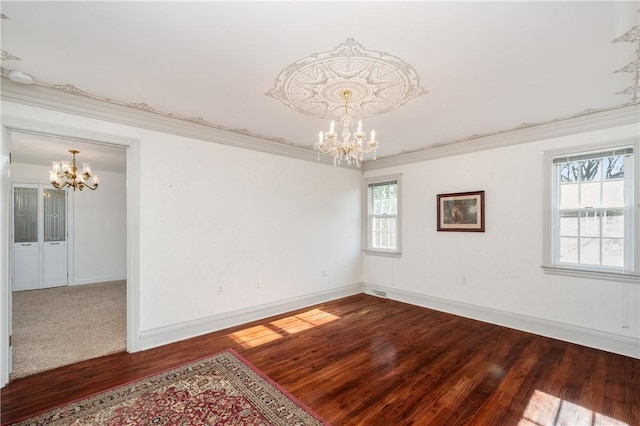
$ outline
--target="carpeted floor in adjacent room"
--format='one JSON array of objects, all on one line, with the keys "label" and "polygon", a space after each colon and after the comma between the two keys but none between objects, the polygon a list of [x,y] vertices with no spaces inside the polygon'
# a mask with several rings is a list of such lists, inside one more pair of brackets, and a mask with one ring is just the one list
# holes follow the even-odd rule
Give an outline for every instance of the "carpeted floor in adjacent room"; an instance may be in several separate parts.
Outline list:
[{"label": "carpeted floor in adjacent room", "polygon": [[14,379],[88,359],[126,350],[126,281],[112,281],[103,283],[14,292],[12,296],[12,343],[12,372],[10,378]]}]

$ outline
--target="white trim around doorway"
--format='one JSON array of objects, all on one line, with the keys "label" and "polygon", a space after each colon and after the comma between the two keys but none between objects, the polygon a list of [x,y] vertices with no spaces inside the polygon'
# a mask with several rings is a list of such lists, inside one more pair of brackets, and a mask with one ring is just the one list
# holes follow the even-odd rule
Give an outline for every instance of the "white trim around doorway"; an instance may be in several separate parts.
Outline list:
[{"label": "white trim around doorway", "polygon": [[[14,117],[3,116],[0,144],[0,195],[4,201],[11,195],[11,180],[9,174],[9,140],[11,131],[51,136],[117,146],[127,148],[126,165],[127,200],[127,352],[136,352],[140,350],[140,281],[139,277],[140,243],[139,175],[140,140],[124,136],[90,131]],[[11,330],[11,288],[9,267],[10,219],[9,203],[3,202],[0,212],[0,283],[0,388],[8,383],[11,367],[11,352],[9,341]]]}]

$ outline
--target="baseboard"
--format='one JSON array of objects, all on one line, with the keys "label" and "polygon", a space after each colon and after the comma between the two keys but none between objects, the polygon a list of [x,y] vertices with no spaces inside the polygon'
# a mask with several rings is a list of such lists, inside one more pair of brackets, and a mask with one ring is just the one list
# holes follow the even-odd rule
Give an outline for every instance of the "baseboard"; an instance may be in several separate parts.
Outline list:
[{"label": "baseboard", "polygon": [[115,276],[111,276],[97,277],[83,279],[79,280],[75,280],[67,285],[72,286],[101,283],[112,281],[117,281],[126,280],[126,275],[119,275]]},{"label": "baseboard", "polygon": [[619,335],[573,325],[480,306],[442,298],[434,297],[390,287],[364,283],[364,293],[432,309],[468,318],[527,332],[564,341],[640,359],[640,340],[629,336]]},{"label": "baseboard", "polygon": [[208,333],[243,324],[317,304],[361,293],[363,292],[363,285],[361,282],[329,290],[261,305],[239,310],[162,327],[141,331],[139,339],[140,350],[144,350]]}]

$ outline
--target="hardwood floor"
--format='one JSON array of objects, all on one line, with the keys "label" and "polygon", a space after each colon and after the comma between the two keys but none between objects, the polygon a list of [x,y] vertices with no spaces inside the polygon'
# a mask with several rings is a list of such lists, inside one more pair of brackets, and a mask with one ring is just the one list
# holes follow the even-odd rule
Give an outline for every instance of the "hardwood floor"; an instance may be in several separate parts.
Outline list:
[{"label": "hardwood floor", "polygon": [[640,425],[640,360],[605,352],[388,300],[361,294],[138,353],[119,353],[12,381],[1,392],[2,424],[107,389],[231,347],[333,425],[583,425]]}]

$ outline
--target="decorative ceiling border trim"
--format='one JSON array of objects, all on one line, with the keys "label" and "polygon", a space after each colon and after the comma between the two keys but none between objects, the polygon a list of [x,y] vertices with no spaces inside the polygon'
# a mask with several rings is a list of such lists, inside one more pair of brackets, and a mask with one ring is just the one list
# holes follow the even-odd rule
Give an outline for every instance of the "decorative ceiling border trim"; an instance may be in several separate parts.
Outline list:
[{"label": "decorative ceiling border trim", "polygon": [[318,118],[341,118],[345,104],[342,94],[347,89],[352,93],[348,104],[354,118],[363,118],[388,112],[402,106],[412,98],[428,93],[419,83],[420,78],[414,68],[407,62],[388,53],[368,50],[352,38],[347,39],[333,50],[319,53],[314,53],[286,66],[274,81],[274,87],[264,94],[280,101],[289,108],[300,113]]},{"label": "decorative ceiling border trim", "polygon": [[640,125],[640,103],[636,102],[610,108],[594,109],[588,109],[572,116],[538,123],[524,123],[512,129],[489,134],[474,135],[469,138],[448,143],[434,144],[419,150],[404,152],[396,155],[380,158],[375,161],[367,161],[363,163],[363,171],[368,171],[430,160],[520,144],[598,130],[632,124]]},{"label": "decorative ceiling border trim", "polygon": [[[267,139],[249,133],[235,132],[226,127],[207,124],[198,120],[187,120],[177,115],[159,112],[143,104],[132,104],[108,102],[99,97],[78,96],[73,86],[62,85],[63,89],[54,89],[43,84],[23,85],[10,81],[6,76],[9,70],[2,69],[2,83],[0,95],[3,100],[34,106],[101,120],[178,135],[251,150],[329,165],[334,165],[328,157],[322,157],[319,161],[313,147],[277,142],[281,139]],[[570,117],[537,123],[524,123],[512,129],[489,134],[473,135],[468,138],[445,143],[434,144],[415,151],[407,152],[363,162],[362,169],[344,166],[355,171],[365,171],[490,149],[616,126],[638,123],[640,115],[639,102],[608,108],[586,110]]]},{"label": "decorative ceiling border trim", "polygon": [[22,59],[4,50],[0,50],[0,60],[20,60]]},{"label": "decorative ceiling border trim", "polygon": [[[235,132],[224,127],[207,125],[197,121],[184,120],[175,115],[162,113],[143,107],[134,107],[85,96],[79,96],[72,92],[57,90],[41,85],[22,85],[11,81],[3,74],[0,96],[3,100],[110,122],[197,139],[245,149],[333,166],[333,162],[326,158],[318,160],[316,152],[310,147],[279,142],[248,133]],[[361,171],[352,167],[342,166],[349,169]]]},{"label": "decorative ceiling border trim", "polygon": [[637,25],[627,32],[612,41],[612,43],[627,42],[638,43],[636,51],[636,59],[630,63],[614,72],[615,73],[634,73],[633,85],[617,93],[619,95],[631,95],[631,102],[636,102],[639,100],[640,92],[640,25]]},{"label": "decorative ceiling border trim", "polygon": [[[47,83],[35,80],[33,86],[46,88],[69,94],[83,97],[121,107],[129,108],[159,115],[165,117],[184,121],[209,127],[220,130],[237,133],[278,143],[305,148],[309,147],[288,142],[281,138],[275,138],[253,133],[246,129],[233,128],[208,122],[203,117],[188,117],[157,110],[146,103],[142,102],[137,102],[130,103],[86,92],[71,84],[63,84],[59,85]],[[2,77],[9,77],[10,70],[3,67],[1,70]]]}]

